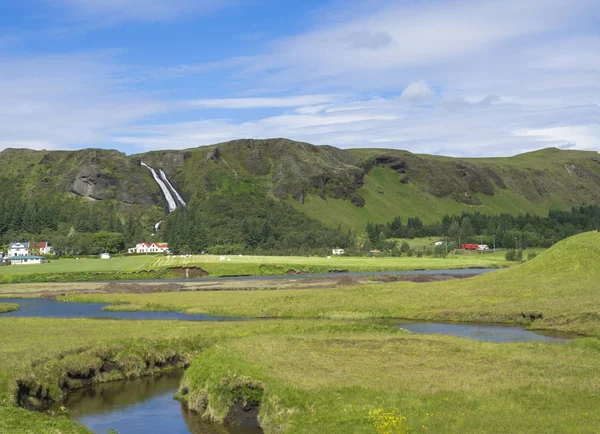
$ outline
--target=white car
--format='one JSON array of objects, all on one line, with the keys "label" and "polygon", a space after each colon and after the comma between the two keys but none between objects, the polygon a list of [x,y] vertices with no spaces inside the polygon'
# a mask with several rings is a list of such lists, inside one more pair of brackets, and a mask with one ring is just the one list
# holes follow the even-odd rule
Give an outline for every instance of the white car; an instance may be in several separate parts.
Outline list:
[{"label": "white car", "polygon": [[487,245],[478,245],[478,250],[489,250],[489,246]]}]

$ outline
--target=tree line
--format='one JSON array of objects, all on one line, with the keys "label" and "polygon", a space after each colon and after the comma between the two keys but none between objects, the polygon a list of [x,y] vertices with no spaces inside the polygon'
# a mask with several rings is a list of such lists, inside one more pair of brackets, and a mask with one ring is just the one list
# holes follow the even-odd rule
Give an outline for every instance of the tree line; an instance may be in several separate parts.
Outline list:
[{"label": "tree line", "polygon": [[375,248],[390,248],[390,238],[444,237],[451,247],[457,247],[468,242],[517,250],[532,247],[549,247],[555,242],[579,233],[600,229],[600,206],[591,205],[586,206],[574,207],[570,210],[552,210],[545,216],[527,214],[516,216],[508,214],[489,215],[480,213],[470,213],[464,212],[460,215],[446,215],[439,221],[429,224],[423,224],[419,217],[410,217],[404,225],[400,216],[387,223],[368,223],[366,227],[366,241]]},{"label": "tree line", "polygon": [[230,196],[214,195],[201,202],[192,202],[185,208],[179,209],[170,214],[161,226],[162,238],[169,243],[170,250],[177,253],[205,253],[222,254],[242,253],[265,254],[296,254],[331,253],[332,248],[347,248],[353,244],[355,237],[354,233],[329,228],[307,216],[289,205],[257,193],[241,193]]}]

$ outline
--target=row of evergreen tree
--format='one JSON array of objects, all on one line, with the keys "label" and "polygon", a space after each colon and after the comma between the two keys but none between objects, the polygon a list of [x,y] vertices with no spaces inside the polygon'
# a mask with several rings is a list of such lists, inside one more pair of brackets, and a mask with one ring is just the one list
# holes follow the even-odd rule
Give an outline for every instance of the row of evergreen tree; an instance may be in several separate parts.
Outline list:
[{"label": "row of evergreen tree", "polygon": [[455,246],[466,243],[480,243],[498,247],[520,249],[530,247],[548,247],[557,241],[579,233],[600,229],[600,205],[579,206],[566,211],[556,210],[551,210],[546,217],[528,214],[516,216],[508,214],[490,215],[479,213],[463,213],[459,215],[445,215],[440,221],[425,225],[418,217],[410,217],[405,225],[399,216],[390,222],[382,224],[368,223],[366,227],[366,238],[371,245],[376,248],[384,248],[389,247],[389,238],[444,237]]},{"label": "row of evergreen tree", "polygon": [[202,202],[191,203],[185,208],[180,209],[170,214],[161,227],[162,238],[169,243],[170,249],[175,252],[196,253],[206,252],[217,254],[244,253],[293,254],[329,253],[332,247],[346,248],[352,245],[355,238],[353,233],[328,228],[319,222],[311,219],[301,212],[282,202],[270,199],[260,194],[240,194],[232,196],[215,195]]}]

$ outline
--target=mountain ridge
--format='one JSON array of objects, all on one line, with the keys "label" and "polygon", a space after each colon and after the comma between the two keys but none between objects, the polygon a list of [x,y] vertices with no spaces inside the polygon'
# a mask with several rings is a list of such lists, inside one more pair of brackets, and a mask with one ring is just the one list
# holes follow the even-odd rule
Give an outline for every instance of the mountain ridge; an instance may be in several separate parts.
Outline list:
[{"label": "mountain ridge", "polygon": [[425,221],[432,221],[446,214],[479,211],[486,213],[523,213],[542,214],[551,209],[565,209],[575,206],[600,203],[600,156],[594,151],[577,151],[548,148],[509,157],[466,158],[419,154],[393,149],[342,149],[325,145],[320,146],[281,138],[277,139],[242,139],[184,150],[160,150],[128,155],[117,150],[87,149],[72,151],[38,151],[8,148],[0,152],[0,192],[31,199],[48,194],[70,195],[96,202],[111,201],[124,208],[133,207],[138,213],[150,210],[156,215],[166,208],[164,197],[142,162],[165,172],[175,187],[187,201],[201,201],[213,195],[231,195],[256,192],[287,203],[311,217],[330,225],[362,230],[367,221],[388,221],[394,216],[419,216]]}]

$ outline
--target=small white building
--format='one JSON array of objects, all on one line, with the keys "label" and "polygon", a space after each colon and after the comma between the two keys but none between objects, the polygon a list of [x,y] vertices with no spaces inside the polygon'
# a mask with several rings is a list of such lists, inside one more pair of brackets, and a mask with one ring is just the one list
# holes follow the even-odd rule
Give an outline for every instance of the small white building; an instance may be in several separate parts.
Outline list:
[{"label": "small white building", "polygon": [[101,253],[100,256],[101,259],[110,259],[111,257],[109,253]]},{"label": "small white building", "polygon": [[135,248],[128,249],[129,254],[130,253],[168,253],[168,243],[147,243],[143,242],[141,243],[137,243]]},{"label": "small white building", "polygon": [[343,249],[333,249],[332,252],[333,255],[343,255],[345,254],[345,250]]},{"label": "small white building", "polygon": [[439,246],[444,244],[444,241],[439,240],[439,241],[434,242],[434,244],[435,246]]},{"label": "small white building", "polygon": [[10,258],[11,265],[21,265],[40,264],[46,262],[44,257],[40,256],[22,255],[18,255]]}]

